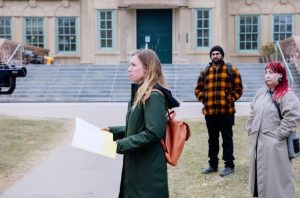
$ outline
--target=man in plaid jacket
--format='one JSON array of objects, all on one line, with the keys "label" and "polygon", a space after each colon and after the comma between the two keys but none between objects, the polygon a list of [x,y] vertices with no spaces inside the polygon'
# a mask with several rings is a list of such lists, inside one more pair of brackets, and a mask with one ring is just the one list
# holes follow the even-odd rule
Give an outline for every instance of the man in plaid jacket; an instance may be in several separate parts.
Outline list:
[{"label": "man in plaid jacket", "polygon": [[233,145],[233,134],[232,127],[234,124],[234,119],[235,109],[234,102],[240,98],[243,93],[243,87],[240,74],[237,68],[233,66],[228,67],[224,61],[224,52],[221,46],[214,46],[210,51],[210,57],[212,61],[209,64],[207,69],[204,67],[200,73],[195,90],[195,94],[198,101],[203,103],[204,106],[202,111],[205,116],[206,124],[208,131],[209,138],[208,140],[209,148],[208,153],[209,161],[209,166],[202,170],[202,174],[207,174],[219,171],[218,170],[219,134],[221,132],[223,143],[222,145],[223,149],[223,159],[225,162],[225,168],[218,174],[222,177],[234,173],[235,164],[234,166]]}]

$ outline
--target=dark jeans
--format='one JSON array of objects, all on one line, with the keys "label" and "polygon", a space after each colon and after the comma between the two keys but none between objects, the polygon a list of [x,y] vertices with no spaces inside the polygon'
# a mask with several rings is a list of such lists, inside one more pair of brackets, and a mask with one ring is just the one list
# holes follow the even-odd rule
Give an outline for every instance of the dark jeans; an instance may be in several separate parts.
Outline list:
[{"label": "dark jeans", "polygon": [[208,153],[209,161],[208,161],[210,166],[216,168],[218,167],[218,163],[219,159],[218,160],[219,146],[219,133],[221,132],[222,137],[223,141],[222,145],[223,149],[223,158],[222,158],[225,162],[225,167],[235,168],[234,167],[234,159],[235,159],[233,155],[233,134],[232,127],[234,124],[234,115],[206,115],[205,118],[208,131],[209,138],[208,140],[209,148]]}]

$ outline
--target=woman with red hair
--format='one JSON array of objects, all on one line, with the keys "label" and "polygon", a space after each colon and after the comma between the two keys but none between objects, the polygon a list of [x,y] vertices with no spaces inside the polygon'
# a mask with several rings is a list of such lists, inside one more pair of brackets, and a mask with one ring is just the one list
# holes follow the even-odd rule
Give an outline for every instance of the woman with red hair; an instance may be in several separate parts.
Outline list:
[{"label": "woman with red hair", "polygon": [[[253,197],[274,198],[280,198],[284,197],[289,198],[295,198],[295,178],[292,163],[288,156],[287,143],[287,138],[291,131],[295,130],[300,121],[300,104],[298,99],[289,86],[285,67],[279,62],[275,61],[266,65],[265,70],[265,86],[258,90],[251,104],[251,112],[246,127],[248,133],[250,144],[250,156],[249,179],[249,189],[253,196]],[[282,115],[282,120],[274,103],[275,102],[278,104]]]}]

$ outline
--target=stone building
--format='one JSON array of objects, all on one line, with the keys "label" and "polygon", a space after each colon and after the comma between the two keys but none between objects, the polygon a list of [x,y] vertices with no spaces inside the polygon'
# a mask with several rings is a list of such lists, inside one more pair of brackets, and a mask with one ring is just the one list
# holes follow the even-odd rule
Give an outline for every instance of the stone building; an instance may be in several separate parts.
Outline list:
[{"label": "stone building", "polygon": [[225,60],[233,62],[257,62],[260,46],[266,43],[278,41],[300,33],[300,0],[294,0],[155,0],[0,0],[0,37],[45,48],[50,49],[50,55],[54,57],[56,63],[61,64],[81,63],[102,64],[113,64],[127,62],[134,49],[147,47],[155,50],[163,63],[203,63],[209,61],[208,53],[212,46],[217,44],[223,46],[225,50]]}]

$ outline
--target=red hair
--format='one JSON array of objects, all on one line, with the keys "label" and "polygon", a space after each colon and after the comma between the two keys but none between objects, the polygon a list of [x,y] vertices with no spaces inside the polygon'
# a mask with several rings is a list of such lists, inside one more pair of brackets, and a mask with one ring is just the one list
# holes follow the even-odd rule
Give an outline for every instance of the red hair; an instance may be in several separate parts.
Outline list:
[{"label": "red hair", "polygon": [[281,80],[278,85],[276,85],[273,96],[274,101],[275,100],[277,100],[287,93],[287,92],[289,88],[288,81],[286,73],[286,70],[284,66],[281,62],[277,61],[274,61],[269,63],[265,65],[265,70],[268,69],[272,70],[273,72],[282,74],[282,76]]}]

